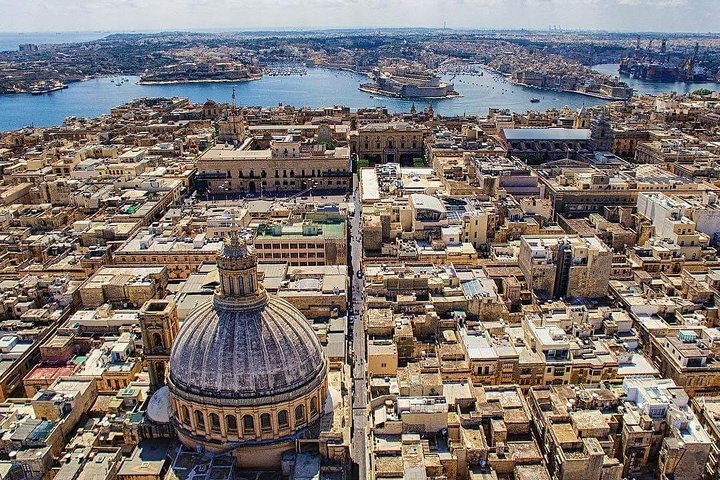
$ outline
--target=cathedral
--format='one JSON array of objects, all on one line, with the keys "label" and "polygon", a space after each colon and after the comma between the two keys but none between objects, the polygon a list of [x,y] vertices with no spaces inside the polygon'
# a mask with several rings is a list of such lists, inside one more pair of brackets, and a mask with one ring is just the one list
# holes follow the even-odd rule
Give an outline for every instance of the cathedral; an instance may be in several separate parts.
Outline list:
[{"label": "cathedral", "polygon": [[327,363],[317,336],[302,313],[285,300],[268,294],[258,281],[257,262],[253,249],[234,233],[226,242],[217,259],[220,283],[212,301],[199,305],[190,313],[177,334],[169,356],[168,384],[171,421],[181,442],[188,448],[213,454],[229,454],[235,457],[237,466],[244,469],[279,469],[283,453],[293,449],[297,439],[317,438],[320,417],[328,394]]}]

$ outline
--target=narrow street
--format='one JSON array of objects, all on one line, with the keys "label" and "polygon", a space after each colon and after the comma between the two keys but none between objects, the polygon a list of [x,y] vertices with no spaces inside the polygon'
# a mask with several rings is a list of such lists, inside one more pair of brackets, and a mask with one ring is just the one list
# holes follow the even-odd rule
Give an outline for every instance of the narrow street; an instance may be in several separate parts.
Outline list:
[{"label": "narrow street", "polygon": [[354,182],[356,186],[353,197],[355,208],[355,215],[350,218],[351,232],[351,238],[350,242],[352,269],[351,275],[352,295],[352,304],[354,312],[354,323],[350,326],[353,333],[352,347],[353,351],[353,394],[352,398],[353,424],[353,432],[351,448],[351,457],[358,467],[357,472],[357,479],[365,479],[367,470],[366,459],[367,424],[367,391],[365,350],[366,350],[365,334],[363,324],[363,300],[364,280],[357,277],[357,272],[361,271],[362,248],[361,233],[361,204],[357,176]]}]

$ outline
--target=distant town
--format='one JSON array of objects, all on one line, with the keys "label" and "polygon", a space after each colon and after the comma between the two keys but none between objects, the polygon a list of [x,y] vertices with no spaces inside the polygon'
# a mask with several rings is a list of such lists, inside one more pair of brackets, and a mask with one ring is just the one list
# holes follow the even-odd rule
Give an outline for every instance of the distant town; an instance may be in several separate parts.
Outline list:
[{"label": "distant town", "polygon": [[15,52],[0,52],[0,67],[4,73],[0,81],[0,93],[23,93],[44,94],[64,88],[68,83],[108,75],[137,75],[144,84],[251,81],[266,75],[302,74],[304,66],[319,66],[367,74],[372,81],[360,88],[369,93],[408,98],[446,98],[463,93],[435,78],[438,73],[474,71],[478,64],[506,76],[515,84],[550,90],[573,92],[610,100],[623,100],[633,93],[621,79],[593,71],[588,67],[600,63],[620,63],[619,73],[629,77],[661,81],[697,80],[718,81],[720,73],[720,36],[672,36],[569,32],[466,31],[409,29],[380,31],[322,31],[278,34],[271,32],[236,34],[169,33],[149,34],[117,34],[84,43],[52,45],[21,44]]},{"label": "distant town", "polygon": [[[96,116],[68,116],[61,124],[0,131],[0,480],[716,480],[720,478],[720,92],[718,88],[642,95],[627,84],[631,79],[717,87],[720,36],[453,30],[118,34],[84,44],[22,45],[14,52],[0,52],[0,86],[8,94],[63,95],[67,83],[108,76],[119,86],[138,76],[141,84],[216,83],[227,90],[226,101],[147,96],[118,104]],[[401,113],[384,107],[240,105],[234,88],[265,77],[303,76],[313,66],[363,73],[368,81],[354,84],[370,98],[409,99]],[[436,102],[463,96],[463,87],[488,74],[501,76],[511,97],[515,85],[537,89],[539,108],[524,111],[493,107],[463,115],[439,115]],[[542,106],[539,92],[572,92],[601,102],[579,108]],[[594,64],[617,64],[618,76],[592,70]]]}]

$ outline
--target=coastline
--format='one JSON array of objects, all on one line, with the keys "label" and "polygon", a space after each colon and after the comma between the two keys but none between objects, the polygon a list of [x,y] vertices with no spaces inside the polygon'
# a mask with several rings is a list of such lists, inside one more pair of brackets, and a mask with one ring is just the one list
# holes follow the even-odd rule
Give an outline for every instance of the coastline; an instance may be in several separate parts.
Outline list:
[{"label": "coastline", "polygon": [[392,98],[403,99],[414,100],[412,99],[428,100],[432,100],[434,99],[439,100],[457,98],[463,96],[459,93],[449,94],[441,97],[433,96],[429,97],[425,96],[415,97],[411,97],[403,96],[399,94],[382,90],[368,86],[368,84],[362,84],[357,88],[361,91],[372,94]]},{"label": "coastline", "polygon": [[605,95],[600,93],[579,91],[578,90],[558,89],[547,87],[540,87],[533,85],[526,84],[518,82],[515,82],[510,79],[509,82],[513,85],[529,88],[535,89],[540,91],[557,92],[569,93],[574,94],[586,96],[603,100],[608,101],[625,101],[629,98],[613,97]]},{"label": "coastline", "polygon": [[625,101],[629,98],[613,97],[594,92],[587,92],[575,90],[558,89],[547,87],[539,87],[535,85],[531,85],[513,81],[511,74],[506,74],[484,64],[479,64],[480,69],[481,69],[504,79],[512,85],[535,89],[541,91],[570,93],[595,98],[606,101]]},{"label": "coastline", "polygon": [[261,76],[256,76],[238,79],[202,79],[172,80],[154,81],[140,80],[136,83],[139,85],[165,85],[182,84],[205,83],[230,83],[247,82],[259,80],[264,76],[260,75]]}]

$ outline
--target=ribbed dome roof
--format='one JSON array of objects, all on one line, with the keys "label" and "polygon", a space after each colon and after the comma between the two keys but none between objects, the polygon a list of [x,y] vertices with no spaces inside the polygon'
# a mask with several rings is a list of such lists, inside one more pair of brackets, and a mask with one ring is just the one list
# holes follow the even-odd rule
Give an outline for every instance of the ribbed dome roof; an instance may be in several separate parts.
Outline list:
[{"label": "ribbed dome roof", "polygon": [[175,389],[222,403],[222,399],[247,400],[263,404],[263,398],[285,396],[293,397],[301,395],[318,385],[325,378],[325,362],[319,340],[302,313],[285,300],[269,295],[260,308],[229,308],[221,302],[210,301],[195,308],[185,321],[175,340],[170,359],[170,380]]}]

